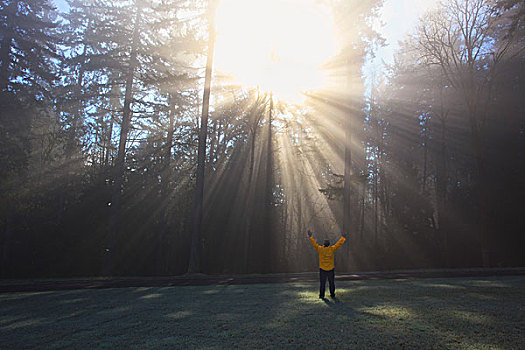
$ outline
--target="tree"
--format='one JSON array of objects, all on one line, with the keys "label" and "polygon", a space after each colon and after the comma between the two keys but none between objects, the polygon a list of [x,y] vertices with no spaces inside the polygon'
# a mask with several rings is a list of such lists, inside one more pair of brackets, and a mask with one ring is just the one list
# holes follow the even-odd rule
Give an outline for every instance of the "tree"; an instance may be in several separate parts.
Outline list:
[{"label": "tree", "polygon": [[50,104],[53,99],[57,68],[55,64],[57,57],[56,47],[59,41],[55,35],[57,23],[51,2],[44,0],[31,1],[13,0],[0,3],[0,126],[0,160],[2,165],[0,173],[0,196],[2,200],[2,215],[1,219],[5,226],[2,253],[2,273],[7,273],[11,261],[13,240],[16,229],[16,215],[21,206],[22,194],[27,192],[29,186],[27,182],[34,144],[32,144],[34,125],[46,122],[48,116],[54,117]]},{"label": "tree", "polygon": [[421,54],[421,60],[428,65],[438,65],[447,81],[460,95],[467,112],[467,119],[470,127],[471,145],[477,166],[477,187],[481,235],[483,264],[487,267],[491,265],[489,235],[489,212],[488,203],[489,199],[485,152],[486,122],[488,107],[493,98],[492,91],[494,79],[500,62],[509,54],[517,39],[516,32],[508,30],[504,36],[498,36],[498,27],[501,23],[500,16],[505,15],[494,6],[490,0],[451,0],[444,3],[440,9],[426,16],[421,22],[416,37],[417,43],[416,48]]},{"label": "tree", "polygon": [[354,217],[358,201],[352,198],[352,177],[355,172],[359,173],[359,168],[364,169],[364,150],[353,146],[361,144],[362,140],[355,138],[359,134],[355,130],[362,130],[364,117],[361,111],[363,103],[363,82],[361,76],[361,68],[367,55],[373,55],[374,46],[381,45],[384,40],[379,35],[370,25],[370,19],[375,17],[383,1],[368,1],[366,5],[349,2],[334,2],[335,20],[343,42],[343,49],[339,57],[340,71],[345,80],[336,96],[343,96],[346,113],[343,127],[345,131],[344,150],[344,160],[343,219],[342,228],[343,232],[353,232],[357,222]]},{"label": "tree", "polygon": [[3,2],[0,6],[0,17],[2,18],[0,48],[0,91],[24,92],[29,96],[34,96],[38,98],[50,98],[51,87],[56,77],[53,60],[57,58],[56,46],[59,40],[54,35],[54,30],[57,26],[52,4],[47,0],[28,1],[24,0],[12,0]]},{"label": "tree", "polygon": [[[148,134],[148,125],[139,125],[148,119],[153,122],[161,115],[169,114],[178,104],[181,108],[184,103],[176,103],[177,98],[188,93],[181,89],[191,82],[190,69],[182,68],[180,57],[185,54],[197,52],[190,17],[183,21],[178,19],[179,11],[196,11],[186,1],[148,2],[140,0],[114,3],[103,0],[83,1],[70,1],[70,10],[64,17],[69,24],[64,31],[68,39],[69,49],[67,56],[67,73],[78,77],[70,90],[80,92],[70,94],[64,104],[72,103],[78,106],[79,101],[85,101],[81,106],[82,123],[93,130],[94,136],[86,136],[91,146],[88,151],[94,164],[105,166],[114,158],[113,170],[110,178],[112,183],[109,213],[110,217],[105,252],[106,260],[105,273],[109,274],[114,268],[116,243],[119,239],[119,217],[122,213],[120,204],[127,174],[126,157],[131,148],[136,147],[137,133]],[[112,139],[115,132],[119,133],[118,147],[113,151]],[[78,87],[84,74],[87,83],[80,91]],[[165,47],[178,48],[177,52],[168,52]],[[173,138],[173,133],[168,131],[168,138]]]},{"label": "tree", "polygon": [[120,207],[120,202],[124,170],[124,163],[128,134],[131,121],[131,104],[133,96],[133,84],[135,71],[137,64],[137,53],[139,41],[141,14],[141,7],[137,7],[135,16],[134,24],[133,37],[130,50],[130,55],[126,77],[125,94],[119,142],[117,156],[115,161],[113,178],[114,180],[113,187],[114,185],[111,203],[111,211],[108,238],[108,243],[106,249],[107,255],[106,270],[106,274],[110,275],[114,268],[114,264],[113,259],[116,242],[117,232],[117,224]]},{"label": "tree", "polygon": [[210,1],[208,5],[209,31],[208,48],[205,77],[202,107],[201,124],[199,133],[196,178],[196,185],[194,202],[193,225],[191,249],[190,259],[188,269],[188,273],[196,273],[201,272],[201,235],[202,213],[204,190],[204,176],[206,152],[206,143],[208,128],[209,98],[210,98],[212,73],[213,59],[215,36],[215,26],[214,22],[216,1]]}]

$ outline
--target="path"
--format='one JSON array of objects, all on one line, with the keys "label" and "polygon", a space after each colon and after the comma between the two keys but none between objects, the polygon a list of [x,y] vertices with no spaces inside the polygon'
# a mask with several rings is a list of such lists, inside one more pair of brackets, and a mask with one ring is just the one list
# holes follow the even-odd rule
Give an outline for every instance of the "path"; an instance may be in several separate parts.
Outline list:
[{"label": "path", "polygon": [[[156,287],[210,285],[232,285],[264,283],[311,282],[318,282],[318,273],[314,272],[300,273],[258,274],[240,275],[206,275],[202,274],[174,276],[148,277],[93,278],[46,279],[30,280],[0,280],[0,293],[9,292],[42,291],[80,289],[91,289],[137,287]],[[381,271],[348,273],[336,273],[336,281],[387,279],[439,278],[498,276],[525,275],[525,267],[520,268],[498,268],[486,269],[482,268],[456,269],[412,270]]]}]

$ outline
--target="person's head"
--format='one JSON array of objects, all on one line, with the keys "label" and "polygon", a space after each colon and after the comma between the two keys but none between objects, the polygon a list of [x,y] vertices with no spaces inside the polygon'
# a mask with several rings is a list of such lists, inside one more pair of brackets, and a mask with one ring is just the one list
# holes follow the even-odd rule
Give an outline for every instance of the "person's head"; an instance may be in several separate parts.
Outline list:
[{"label": "person's head", "polygon": [[324,242],[323,246],[325,247],[329,247],[330,245],[330,241],[328,240],[324,240]]}]

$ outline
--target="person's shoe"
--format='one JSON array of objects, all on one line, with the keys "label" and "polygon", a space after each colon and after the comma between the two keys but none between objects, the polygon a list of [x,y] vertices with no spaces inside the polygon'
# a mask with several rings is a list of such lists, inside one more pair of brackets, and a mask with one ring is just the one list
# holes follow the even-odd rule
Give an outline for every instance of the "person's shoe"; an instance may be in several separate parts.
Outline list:
[{"label": "person's shoe", "polygon": [[336,299],[336,298],[335,294],[331,295],[330,294],[331,299]]},{"label": "person's shoe", "polygon": [[319,299],[325,299],[324,296],[319,295]]}]

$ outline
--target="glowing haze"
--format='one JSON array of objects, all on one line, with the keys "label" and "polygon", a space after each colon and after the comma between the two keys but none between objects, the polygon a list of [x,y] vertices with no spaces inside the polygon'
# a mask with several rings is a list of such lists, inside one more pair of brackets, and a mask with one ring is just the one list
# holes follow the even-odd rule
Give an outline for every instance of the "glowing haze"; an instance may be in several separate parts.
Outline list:
[{"label": "glowing haze", "polygon": [[322,87],[324,80],[323,73],[318,67],[334,53],[331,17],[329,11],[311,0],[221,0],[217,10],[216,21],[217,35],[215,57],[215,65],[219,71],[232,76],[237,83],[248,86],[257,86],[266,91],[270,91],[280,96],[290,97],[302,91]]}]

